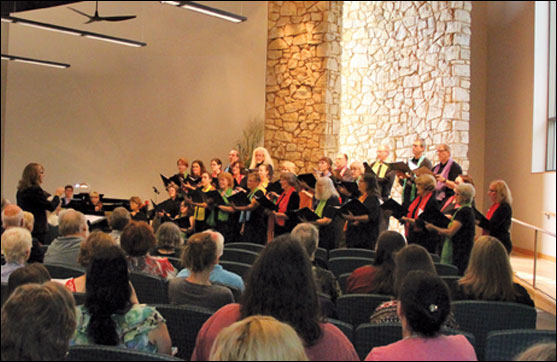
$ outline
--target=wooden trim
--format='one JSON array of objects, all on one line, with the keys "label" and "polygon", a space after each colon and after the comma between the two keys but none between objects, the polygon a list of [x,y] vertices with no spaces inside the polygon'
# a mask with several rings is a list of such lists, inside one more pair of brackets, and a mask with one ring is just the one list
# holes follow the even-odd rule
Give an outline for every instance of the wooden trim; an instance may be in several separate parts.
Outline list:
[{"label": "wooden trim", "polygon": [[[513,253],[516,252],[520,254],[521,254],[533,257],[534,255],[534,251],[517,247],[513,247]],[[538,258],[544,259],[555,263],[557,262],[557,258],[556,257],[544,254],[538,252]]]}]

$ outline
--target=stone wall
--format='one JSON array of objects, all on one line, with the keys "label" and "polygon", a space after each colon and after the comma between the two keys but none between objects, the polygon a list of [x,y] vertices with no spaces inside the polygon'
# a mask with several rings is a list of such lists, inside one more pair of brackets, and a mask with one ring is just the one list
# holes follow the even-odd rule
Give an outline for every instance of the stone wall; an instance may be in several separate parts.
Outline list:
[{"label": "stone wall", "polygon": [[353,2],[344,2],[343,14],[342,51],[342,82],[341,125],[339,142],[341,151],[346,152],[352,159],[374,160],[378,144],[390,144],[392,152],[390,158],[399,160],[411,156],[411,145],[417,134],[426,140],[428,147],[427,155],[430,159],[435,160],[435,146],[440,143],[447,143],[453,147],[453,157],[467,171],[469,164],[467,157],[469,137],[470,65],[471,1],[434,2],[410,1]]},{"label": "stone wall", "polygon": [[340,130],[340,70],[342,15],[342,1],[269,1],[268,6],[268,36],[266,90],[265,146],[270,152],[277,166],[279,161],[288,160],[294,162],[301,171],[308,171],[315,167],[318,159],[325,153],[335,153],[338,149],[338,137]]}]

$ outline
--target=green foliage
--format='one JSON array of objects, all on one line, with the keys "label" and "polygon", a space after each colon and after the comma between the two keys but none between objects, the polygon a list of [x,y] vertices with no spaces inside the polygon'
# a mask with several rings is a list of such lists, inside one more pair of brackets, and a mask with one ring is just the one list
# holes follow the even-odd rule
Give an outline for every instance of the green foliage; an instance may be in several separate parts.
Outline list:
[{"label": "green foliage", "polygon": [[249,167],[254,149],[262,145],[264,133],[264,126],[263,122],[258,121],[254,119],[249,122],[249,123],[243,130],[243,135],[241,139],[237,141],[236,148],[240,155],[240,159],[245,162],[246,167]]}]

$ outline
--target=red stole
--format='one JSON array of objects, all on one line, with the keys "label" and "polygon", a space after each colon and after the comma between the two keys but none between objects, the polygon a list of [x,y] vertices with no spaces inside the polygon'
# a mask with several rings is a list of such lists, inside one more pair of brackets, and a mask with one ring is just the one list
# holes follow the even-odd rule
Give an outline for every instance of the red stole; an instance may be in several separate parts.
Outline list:
[{"label": "red stole", "polygon": [[[407,217],[409,218],[418,219],[417,218],[421,212],[423,212],[427,203],[433,194],[432,192],[429,192],[425,197],[419,196],[413,201],[409,208],[409,213],[408,211]],[[409,228],[408,222],[405,226],[406,236],[408,236],[408,226]]]},{"label": "red stole", "polygon": [[[501,203],[494,203],[488,210],[486,217],[490,221],[492,217],[496,210],[499,208],[500,204]],[[484,229],[482,233],[482,235],[489,235],[489,231]]]},{"label": "red stole", "polygon": [[[289,191],[284,191],[281,195],[277,201],[278,208],[278,212],[280,213],[284,213],[286,212],[290,197],[295,189],[293,188],[295,187],[290,187]],[[284,219],[276,218],[276,223],[281,226],[285,226],[285,221]]]}]

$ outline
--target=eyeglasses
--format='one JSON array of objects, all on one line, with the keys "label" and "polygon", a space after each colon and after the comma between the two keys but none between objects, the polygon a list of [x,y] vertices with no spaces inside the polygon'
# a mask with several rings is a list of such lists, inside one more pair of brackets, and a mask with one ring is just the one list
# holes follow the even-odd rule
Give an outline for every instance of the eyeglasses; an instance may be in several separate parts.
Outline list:
[{"label": "eyeglasses", "polygon": [[488,192],[497,192],[497,191],[493,189],[489,189]]}]

